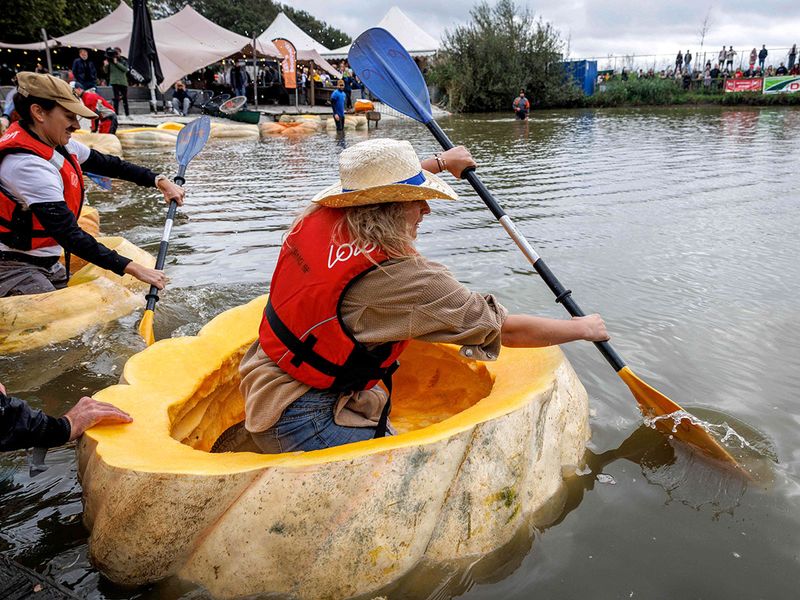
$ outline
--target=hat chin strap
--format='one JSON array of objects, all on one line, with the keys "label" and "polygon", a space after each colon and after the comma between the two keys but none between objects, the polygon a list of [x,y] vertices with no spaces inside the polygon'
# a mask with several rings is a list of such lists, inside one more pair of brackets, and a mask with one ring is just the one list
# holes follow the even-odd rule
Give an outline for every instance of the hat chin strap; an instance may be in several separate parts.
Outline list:
[{"label": "hat chin strap", "polygon": [[[419,173],[409,178],[388,184],[381,184],[384,185],[396,185],[400,184],[411,185],[419,186],[425,183],[426,179],[424,174],[421,170]],[[342,193],[348,192],[361,191],[357,189],[347,189],[343,188]]]}]

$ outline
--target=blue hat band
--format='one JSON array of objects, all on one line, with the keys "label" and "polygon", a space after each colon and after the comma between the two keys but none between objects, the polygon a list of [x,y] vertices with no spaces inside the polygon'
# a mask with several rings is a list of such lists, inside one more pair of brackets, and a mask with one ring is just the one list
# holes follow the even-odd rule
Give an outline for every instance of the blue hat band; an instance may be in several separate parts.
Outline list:
[{"label": "blue hat band", "polygon": [[[387,185],[396,185],[400,184],[411,185],[419,186],[425,183],[426,179],[424,174],[421,170],[419,173],[407,179],[395,182],[391,184],[384,184]],[[348,192],[361,191],[354,189],[346,189],[342,188],[342,193]]]}]

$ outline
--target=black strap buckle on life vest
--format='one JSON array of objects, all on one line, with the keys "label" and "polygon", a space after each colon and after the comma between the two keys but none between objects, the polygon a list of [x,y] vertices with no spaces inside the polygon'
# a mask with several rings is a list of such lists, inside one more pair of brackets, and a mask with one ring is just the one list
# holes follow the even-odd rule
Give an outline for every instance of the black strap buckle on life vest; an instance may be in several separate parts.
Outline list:
[{"label": "black strap buckle on life vest", "polygon": [[391,344],[382,345],[372,351],[356,340],[353,350],[343,365],[335,364],[313,350],[318,339],[311,334],[305,340],[301,340],[294,335],[278,316],[269,300],[264,312],[270,327],[278,338],[294,355],[290,362],[293,366],[298,367],[305,363],[323,374],[334,378],[334,382],[330,389],[345,392],[363,389],[364,385],[371,380],[381,380],[394,370],[393,365],[384,368],[380,366],[390,354]]},{"label": "black strap buckle on life vest", "polygon": [[391,351],[392,344],[383,344],[373,350],[368,350],[364,344],[354,340],[354,348],[344,365],[337,365],[312,350],[318,339],[310,334],[304,342],[296,337],[281,320],[268,299],[265,314],[270,327],[278,338],[294,355],[290,363],[296,367],[305,363],[324,374],[334,378],[334,382],[330,389],[343,393],[363,390],[368,381],[381,380],[389,393],[376,428],[375,438],[383,437],[387,434],[389,413],[391,409],[392,377],[400,363],[396,361],[387,367],[380,366],[386,359]]}]

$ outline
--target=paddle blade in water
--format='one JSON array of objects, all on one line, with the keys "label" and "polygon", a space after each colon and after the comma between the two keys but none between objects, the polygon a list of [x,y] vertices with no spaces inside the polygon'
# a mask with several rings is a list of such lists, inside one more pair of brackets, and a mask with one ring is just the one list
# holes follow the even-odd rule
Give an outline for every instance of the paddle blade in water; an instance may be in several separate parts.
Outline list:
[{"label": "paddle blade in water", "polygon": [[185,167],[200,151],[204,146],[209,136],[211,125],[210,119],[206,114],[191,122],[179,132],[176,143],[176,156],[179,165]]},{"label": "paddle blade in water", "polygon": [[154,311],[150,310],[145,310],[143,317],[139,325],[139,333],[144,340],[147,346],[151,346],[155,342],[153,329],[154,315]]},{"label": "paddle blade in water", "polygon": [[84,172],[87,177],[94,183],[99,187],[104,190],[108,191],[112,189],[112,180],[108,177],[97,175],[92,173]]},{"label": "paddle blade in water", "polygon": [[426,83],[417,65],[400,42],[383,28],[371,28],[364,32],[352,43],[348,58],[349,64],[370,92],[386,104],[409,117],[426,124],[433,119],[430,107],[430,99]]},{"label": "paddle blade in water", "polygon": [[[739,467],[737,462],[719,443],[708,431],[701,426],[693,423],[688,419],[681,419],[678,414],[674,419],[655,420],[654,424],[657,429],[682,441],[690,444],[714,458],[729,464]],[[680,406],[639,378],[626,366],[617,373],[630,389],[637,401],[643,414],[648,417],[656,417],[686,412]],[[676,424],[677,419],[681,420]]]}]

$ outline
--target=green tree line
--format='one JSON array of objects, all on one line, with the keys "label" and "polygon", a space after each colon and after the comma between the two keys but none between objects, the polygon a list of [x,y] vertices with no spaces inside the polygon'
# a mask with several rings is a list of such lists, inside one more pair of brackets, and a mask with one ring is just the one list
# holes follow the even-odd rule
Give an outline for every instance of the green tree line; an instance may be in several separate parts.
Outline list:
[{"label": "green tree line", "polygon": [[40,28],[45,28],[50,37],[60,36],[82,28],[110,13],[118,6],[120,0],[81,0],[77,2],[69,2],[65,0],[3,0],[0,12],[0,40],[10,43],[28,43],[42,41]]},{"label": "green tree line", "polygon": [[[204,16],[221,26],[248,37],[260,34],[274,19],[281,10],[310,36],[329,48],[336,48],[350,43],[351,39],[347,34],[317,19],[307,12],[269,0],[198,0],[191,2],[184,0],[157,0],[148,2],[153,18],[161,18],[179,11],[184,5],[189,4]],[[3,0],[3,7],[0,11],[0,40],[10,43],[26,43],[39,41],[41,37],[40,29],[44,27],[50,37],[57,37],[80,29],[111,13],[119,5],[119,0],[80,0],[74,3],[63,0]]]}]

